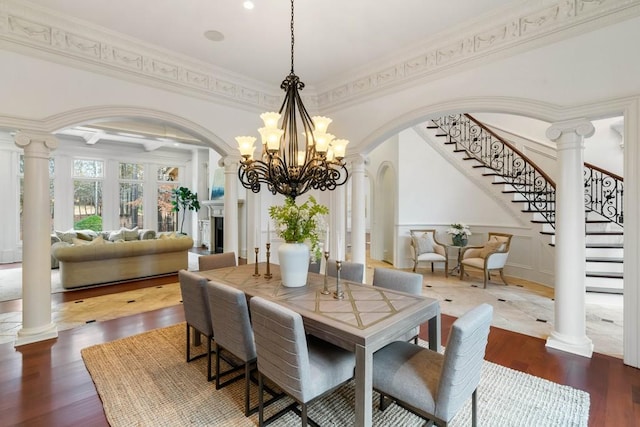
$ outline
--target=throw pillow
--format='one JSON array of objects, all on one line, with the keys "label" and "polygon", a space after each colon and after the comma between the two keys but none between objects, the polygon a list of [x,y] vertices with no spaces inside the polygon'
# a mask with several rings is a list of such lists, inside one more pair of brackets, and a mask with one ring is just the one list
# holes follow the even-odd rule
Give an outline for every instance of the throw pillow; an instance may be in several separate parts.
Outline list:
[{"label": "throw pillow", "polygon": [[124,235],[121,230],[117,230],[119,231],[112,231],[109,236],[109,238],[108,240],[113,242],[119,240],[125,240],[124,237]]},{"label": "throw pillow", "polygon": [[170,233],[165,233],[159,234],[158,238],[161,239],[175,239],[176,237],[175,231]]},{"label": "throw pillow", "polygon": [[73,244],[76,245],[98,245],[106,243],[102,237],[103,236],[99,236],[94,239],[90,241],[78,238],[73,238]]},{"label": "throw pillow", "polygon": [[87,244],[92,245],[99,245],[104,244],[106,243],[102,236],[98,236],[90,242]]},{"label": "throw pillow", "polygon": [[414,236],[414,246],[418,255],[426,253],[434,253],[434,245],[435,243],[430,233],[425,233],[421,236],[416,238]]},{"label": "throw pillow", "polygon": [[488,241],[479,252],[479,257],[484,259],[485,257],[489,255],[489,253],[495,252],[502,244],[502,242],[495,240],[491,240],[493,241]]},{"label": "throw pillow", "polygon": [[77,237],[77,235],[75,232],[71,231],[61,232],[63,231],[55,231],[56,234],[61,241],[72,244],[73,243],[72,239]]},{"label": "throw pillow", "polygon": [[128,229],[123,227],[119,230],[123,235],[125,241],[138,240],[138,228],[137,226],[132,229]]},{"label": "throw pillow", "polygon": [[90,235],[83,232],[77,232],[76,234],[77,239],[88,241],[92,241],[93,239],[94,238]]}]

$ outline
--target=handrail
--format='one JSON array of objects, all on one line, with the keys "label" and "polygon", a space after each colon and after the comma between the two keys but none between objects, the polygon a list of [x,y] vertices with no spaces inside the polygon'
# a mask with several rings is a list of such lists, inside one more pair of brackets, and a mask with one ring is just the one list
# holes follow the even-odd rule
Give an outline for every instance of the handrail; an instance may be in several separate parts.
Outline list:
[{"label": "handrail", "polygon": [[494,171],[503,181],[520,194],[526,204],[525,211],[536,212],[541,215],[548,224],[555,228],[555,184],[552,179],[525,155],[512,145],[498,136],[468,114],[454,114],[432,120],[435,125],[448,135],[450,141],[456,144],[456,150],[463,149],[469,157],[475,159],[485,167]]},{"label": "handrail", "polygon": [[[478,161],[485,167],[493,170],[508,184],[524,198],[528,205],[527,210],[537,212],[544,217],[546,222],[555,228],[555,183],[550,176],[510,142],[504,139],[469,114],[452,114],[431,121],[446,134],[451,142],[456,144],[456,149],[462,148],[468,156]],[[583,171],[585,194],[585,207],[590,211],[598,213],[608,220],[622,226],[623,222],[623,178],[598,166],[585,162]]]},{"label": "handrail", "polygon": [[475,119],[474,117],[467,113],[468,114],[464,114],[471,120],[496,139],[500,141],[516,153],[523,159],[528,163],[542,176],[550,183],[553,188],[555,188],[555,183],[553,179],[544,171],[538,167],[536,163],[533,161],[510,142],[497,135],[496,133],[487,127],[481,122]]}]

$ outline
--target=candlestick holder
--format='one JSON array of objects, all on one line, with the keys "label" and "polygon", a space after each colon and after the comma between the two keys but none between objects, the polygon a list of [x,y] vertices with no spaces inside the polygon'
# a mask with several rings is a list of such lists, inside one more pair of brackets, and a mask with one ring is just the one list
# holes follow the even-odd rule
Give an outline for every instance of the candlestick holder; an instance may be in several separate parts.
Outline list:
[{"label": "candlestick holder", "polygon": [[342,300],[344,297],[344,293],[341,289],[340,277],[340,273],[342,261],[340,261],[336,260],[336,269],[337,273],[336,278],[336,290],[332,296],[336,299]]},{"label": "candlestick holder", "polygon": [[254,272],[253,277],[259,277],[260,275],[258,269],[258,258],[259,248],[257,247],[255,247],[255,268]]},{"label": "candlestick holder", "polygon": [[324,281],[324,286],[322,292],[321,290],[321,294],[326,295],[330,294],[330,292],[328,288],[328,265],[329,251],[324,251],[325,264]]},{"label": "candlestick holder", "polygon": [[271,244],[270,243],[266,243],[266,273],[264,274],[264,278],[267,279],[271,279],[272,275],[270,271],[270,248]]}]

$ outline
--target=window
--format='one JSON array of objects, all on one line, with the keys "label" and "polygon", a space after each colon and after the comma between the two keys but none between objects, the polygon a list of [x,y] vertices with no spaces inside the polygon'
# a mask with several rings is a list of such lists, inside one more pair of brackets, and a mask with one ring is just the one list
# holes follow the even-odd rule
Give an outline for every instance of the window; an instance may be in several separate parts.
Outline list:
[{"label": "window", "polygon": [[102,230],[102,216],[103,198],[102,193],[104,173],[104,162],[100,160],[74,160],[73,166],[74,186],[74,218],[73,220],[75,229],[92,229],[97,232]]},{"label": "window", "polygon": [[[24,155],[21,154],[19,158],[19,224],[20,222],[19,237],[20,241],[24,240],[22,236],[24,222],[23,215],[24,191]],[[54,205],[54,182],[55,164],[54,159],[50,158],[49,161],[49,175],[50,179],[49,181],[50,215],[50,231],[53,231]]]},{"label": "window", "polygon": [[178,179],[179,177],[179,169],[176,167],[159,167],[157,175],[158,185],[158,197],[157,201],[158,209],[158,231],[175,231],[176,213],[172,211],[172,191],[179,187]]},{"label": "window", "polygon": [[120,199],[119,206],[119,210],[120,226],[128,228],[138,227],[143,229],[143,192],[144,166],[140,164],[126,163],[120,163],[119,168],[119,178],[120,182],[119,189],[119,195]]}]

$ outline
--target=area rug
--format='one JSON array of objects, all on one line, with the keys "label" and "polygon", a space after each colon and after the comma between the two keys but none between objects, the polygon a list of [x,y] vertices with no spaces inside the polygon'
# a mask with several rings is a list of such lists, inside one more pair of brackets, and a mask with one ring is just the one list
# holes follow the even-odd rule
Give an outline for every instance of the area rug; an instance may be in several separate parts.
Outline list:
[{"label": "area rug", "polygon": [[[206,362],[204,358],[187,364],[184,359],[185,333],[184,323],[108,343],[82,349],[82,356],[102,401],[107,419],[112,427],[129,426],[173,426],[194,425],[257,426],[257,414],[247,418],[243,416],[243,382],[237,382],[220,390],[206,380]],[[503,367],[489,362],[484,363],[478,394],[479,426],[588,426],[590,400],[588,393]],[[354,425],[354,387],[352,381],[309,407],[309,416],[322,425],[345,426]],[[378,399],[374,392],[373,424],[377,426],[422,426],[425,421],[393,404],[383,412],[378,411]],[[450,425],[463,427],[470,425],[470,400]],[[273,424],[279,426],[298,426],[301,420],[292,412]],[[284,399],[268,407],[268,412],[273,413],[291,401]],[[256,387],[252,387],[252,402],[257,403]]]}]

